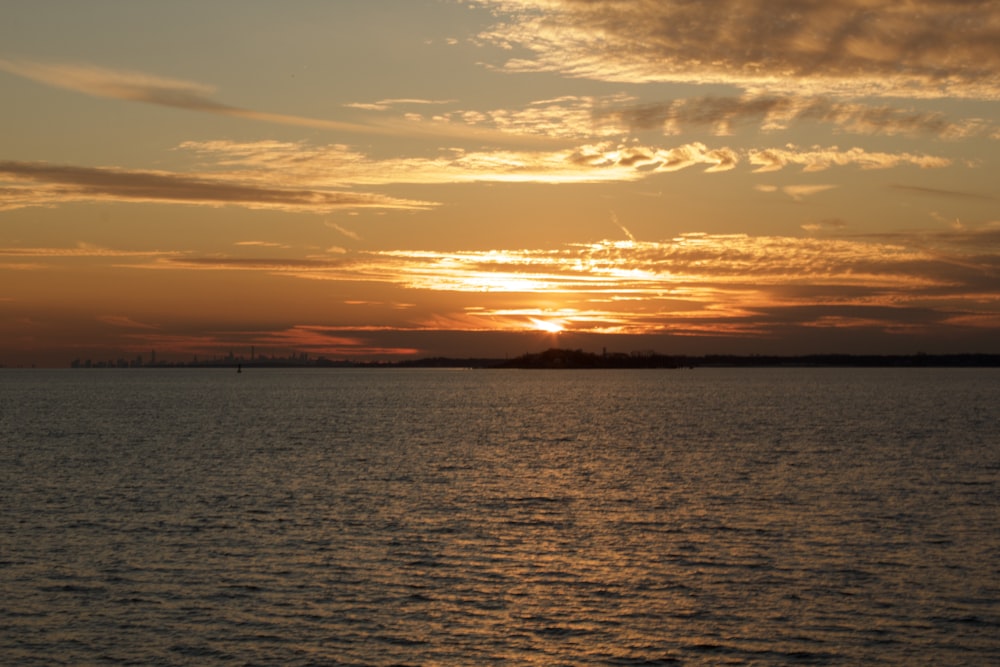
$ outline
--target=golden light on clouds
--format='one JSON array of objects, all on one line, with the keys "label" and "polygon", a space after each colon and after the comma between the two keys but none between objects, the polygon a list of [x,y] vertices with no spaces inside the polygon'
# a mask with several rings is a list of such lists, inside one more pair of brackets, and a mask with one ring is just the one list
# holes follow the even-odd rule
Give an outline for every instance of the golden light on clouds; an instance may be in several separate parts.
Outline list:
[{"label": "golden light on clouds", "polygon": [[[326,281],[380,284],[415,293],[450,293],[469,297],[449,321],[454,326],[481,329],[517,330],[529,326],[543,330],[646,333],[674,329],[688,320],[699,320],[699,330],[708,331],[715,320],[721,330],[734,328],[734,321],[752,319],[761,310],[824,306],[846,309],[897,308],[953,293],[951,299],[968,300],[967,308],[980,299],[960,296],[966,288],[955,279],[956,257],[945,259],[916,247],[863,240],[697,234],[662,242],[612,241],[574,245],[558,250],[436,252],[386,251],[353,254],[333,260],[293,261],[256,259],[179,257],[161,258],[145,266],[176,271],[233,271],[260,272]],[[960,268],[971,276],[996,273],[991,265],[967,256]],[[513,310],[508,304],[511,297],[521,302],[548,305]],[[977,234],[969,234],[967,241],[974,244]]]}]

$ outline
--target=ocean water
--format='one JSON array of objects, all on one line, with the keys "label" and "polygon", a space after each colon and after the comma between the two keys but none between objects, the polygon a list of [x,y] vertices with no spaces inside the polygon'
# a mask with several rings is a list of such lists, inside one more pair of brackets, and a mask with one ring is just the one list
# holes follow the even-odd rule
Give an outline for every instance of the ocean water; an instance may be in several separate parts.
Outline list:
[{"label": "ocean water", "polygon": [[250,370],[0,370],[0,663],[17,665],[1000,665],[1000,371],[992,369],[744,369],[553,371],[328,369]]}]

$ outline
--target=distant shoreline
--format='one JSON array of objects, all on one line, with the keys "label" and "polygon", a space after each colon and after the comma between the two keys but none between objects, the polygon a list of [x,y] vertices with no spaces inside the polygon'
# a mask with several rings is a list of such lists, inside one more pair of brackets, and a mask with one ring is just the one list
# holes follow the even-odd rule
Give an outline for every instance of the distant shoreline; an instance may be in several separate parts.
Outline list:
[{"label": "distant shoreline", "polygon": [[[802,367],[887,368],[983,368],[1000,367],[1000,354],[974,353],[947,354],[866,355],[844,354],[772,355],[666,355],[654,353],[594,353],[553,348],[539,353],[531,353],[510,359],[488,358],[455,358],[439,357],[394,361],[367,361],[331,360],[323,357],[287,359],[226,359],[195,362],[160,362],[131,368],[220,368],[243,369],[272,368],[466,368],[489,369],[628,369],[731,368],[759,368],[763,367],[786,368]],[[122,366],[107,364],[81,365],[75,362],[71,368],[122,368]]]}]

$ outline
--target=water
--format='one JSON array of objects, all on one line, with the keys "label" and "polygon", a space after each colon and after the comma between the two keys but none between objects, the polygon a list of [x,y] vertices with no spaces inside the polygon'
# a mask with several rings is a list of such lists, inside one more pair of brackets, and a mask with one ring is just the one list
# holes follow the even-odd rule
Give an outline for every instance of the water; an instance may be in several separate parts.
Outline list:
[{"label": "water", "polygon": [[4,664],[283,665],[931,665],[1000,664],[1000,372],[988,369],[776,369],[637,371],[251,370],[238,375],[229,370],[0,371],[0,659]]}]

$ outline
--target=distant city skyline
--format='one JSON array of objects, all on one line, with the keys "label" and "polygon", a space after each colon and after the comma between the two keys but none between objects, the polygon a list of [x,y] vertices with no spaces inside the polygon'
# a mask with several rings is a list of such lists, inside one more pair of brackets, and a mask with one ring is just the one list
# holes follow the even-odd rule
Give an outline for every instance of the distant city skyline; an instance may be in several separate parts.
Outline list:
[{"label": "distant city skyline", "polygon": [[840,0],[810,3],[776,1],[373,0],[362,2],[231,0],[160,3],[47,0],[0,5],[0,356],[0,366],[67,366],[75,359],[132,360],[155,349],[161,360],[179,363],[229,352],[371,360],[519,355],[551,348],[694,354],[887,354],[1000,352],[1000,5],[995,2]]}]

